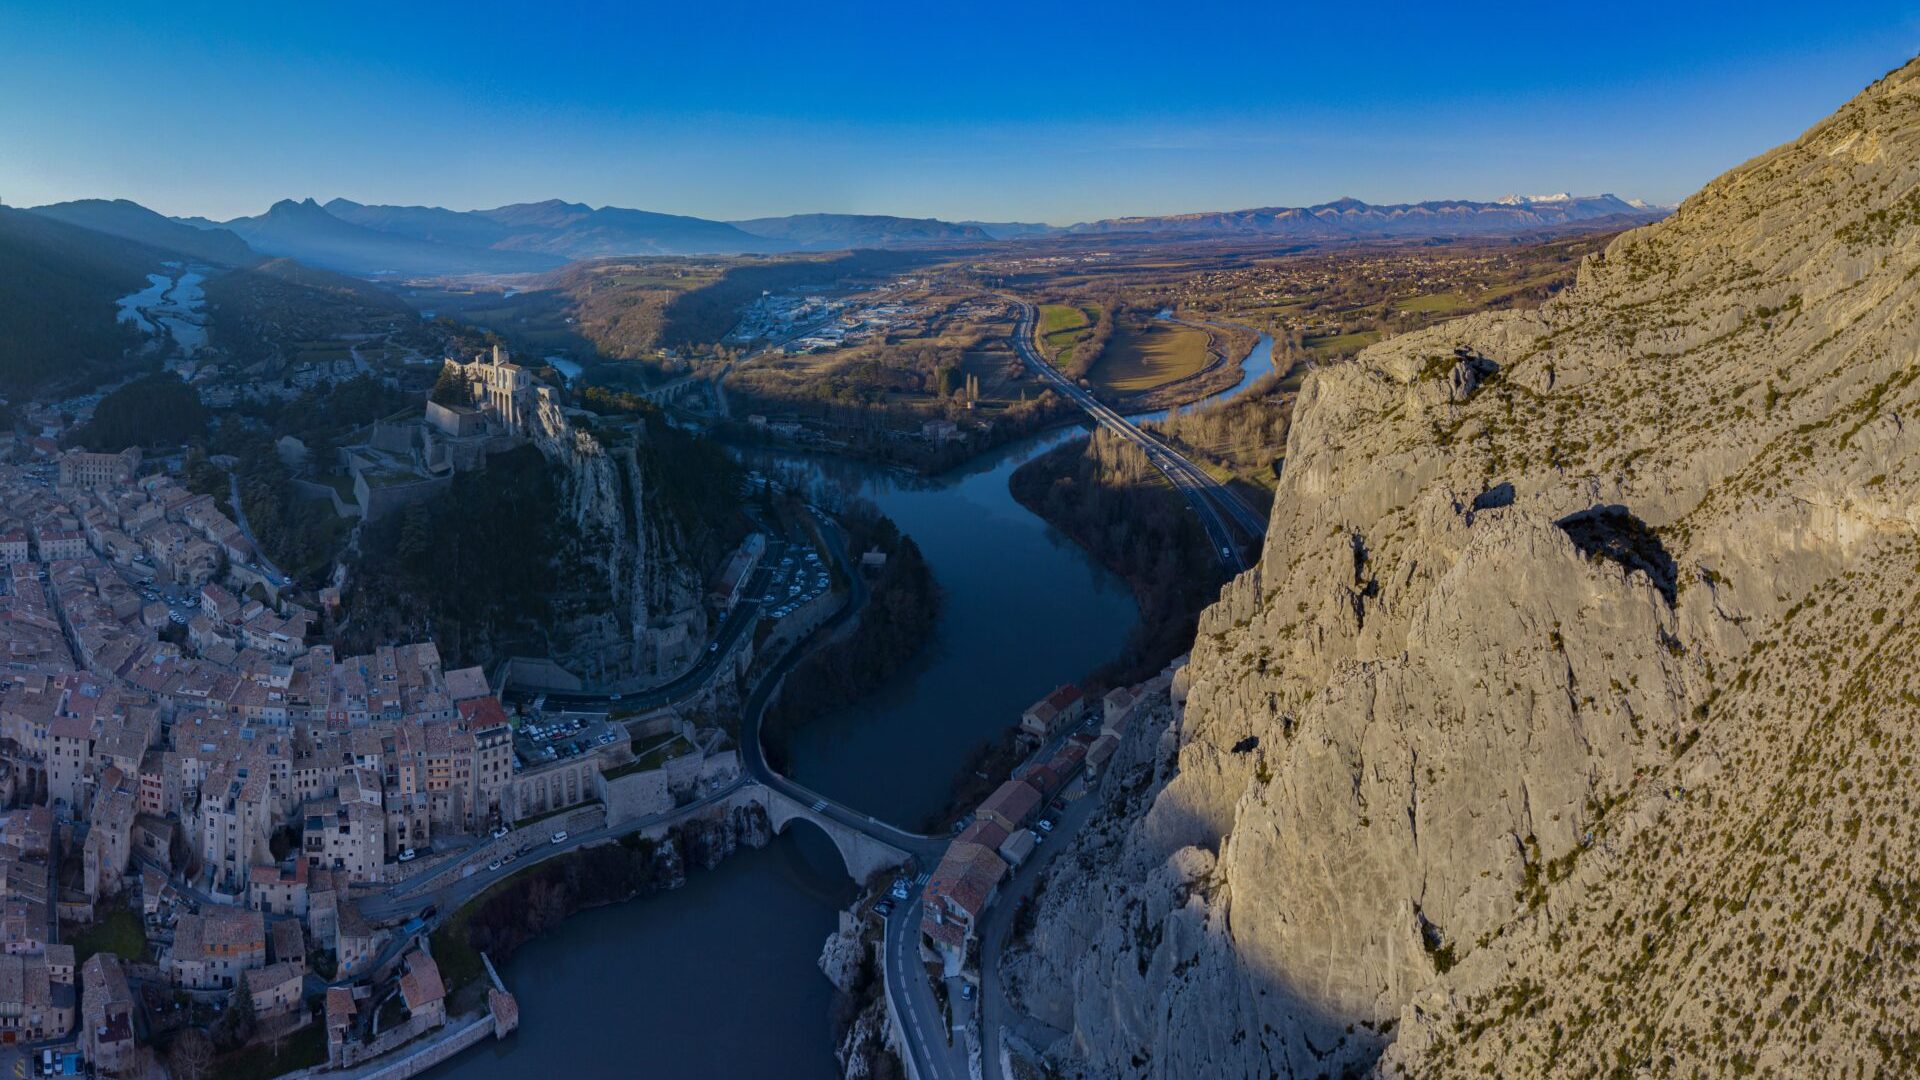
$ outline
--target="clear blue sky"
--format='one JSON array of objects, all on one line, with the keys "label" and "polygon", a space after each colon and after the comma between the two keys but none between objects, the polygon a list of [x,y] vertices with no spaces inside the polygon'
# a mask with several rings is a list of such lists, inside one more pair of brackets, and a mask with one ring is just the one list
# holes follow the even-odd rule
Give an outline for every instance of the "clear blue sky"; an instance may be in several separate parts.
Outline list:
[{"label": "clear blue sky", "polygon": [[555,197],[725,218],[822,210],[1063,223],[1113,215],[1302,204],[1350,195],[1377,202],[1567,190],[1677,201],[1726,168],[1792,137],[1920,48],[1920,1],[1838,0],[1694,4],[1210,3],[789,3],[385,3],[209,5],[183,0],[125,5],[0,0],[0,199],[17,206],[87,196],[129,197],[167,213],[235,217],[287,196],[475,207]]}]

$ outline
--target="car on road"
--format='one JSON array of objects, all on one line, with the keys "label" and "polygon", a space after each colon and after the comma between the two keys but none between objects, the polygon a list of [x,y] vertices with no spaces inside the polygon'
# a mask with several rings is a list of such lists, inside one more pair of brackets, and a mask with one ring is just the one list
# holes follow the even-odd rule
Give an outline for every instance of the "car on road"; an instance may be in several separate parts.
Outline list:
[{"label": "car on road", "polygon": [[894,899],[904,901],[908,899],[910,894],[910,884],[906,878],[897,878],[892,884],[890,893]]},{"label": "car on road", "polygon": [[558,830],[551,835],[549,843],[558,844],[565,842],[568,838],[568,834],[566,830]]},{"label": "car on road", "polygon": [[510,831],[508,827],[504,824],[496,827],[491,831],[491,837],[496,840],[504,838]]},{"label": "car on road", "polygon": [[1231,553],[1230,548],[1223,546],[1221,552],[1223,558],[1231,558]]},{"label": "car on road", "polygon": [[397,857],[397,861],[403,863],[412,861],[417,857],[417,853],[413,848],[409,847],[402,850]]},{"label": "car on road", "polygon": [[437,905],[430,904],[420,912],[418,918],[423,921],[427,921],[433,919],[438,913]]},{"label": "car on road", "polygon": [[708,651],[711,653],[717,653],[719,646],[719,642],[715,641],[715,642],[710,643]]},{"label": "car on road", "polygon": [[1038,828],[1043,832],[1050,833],[1054,828],[1054,822],[1049,818],[1042,818],[1037,823]]}]

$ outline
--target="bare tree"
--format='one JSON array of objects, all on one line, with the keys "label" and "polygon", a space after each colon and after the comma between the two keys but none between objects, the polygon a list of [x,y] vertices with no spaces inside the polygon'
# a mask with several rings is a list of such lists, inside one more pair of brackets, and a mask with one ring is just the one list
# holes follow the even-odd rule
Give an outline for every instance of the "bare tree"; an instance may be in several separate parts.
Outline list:
[{"label": "bare tree", "polygon": [[169,1052],[170,1070],[175,1080],[204,1080],[210,1071],[214,1058],[214,1048],[210,1039],[198,1029],[188,1028],[175,1037]]}]

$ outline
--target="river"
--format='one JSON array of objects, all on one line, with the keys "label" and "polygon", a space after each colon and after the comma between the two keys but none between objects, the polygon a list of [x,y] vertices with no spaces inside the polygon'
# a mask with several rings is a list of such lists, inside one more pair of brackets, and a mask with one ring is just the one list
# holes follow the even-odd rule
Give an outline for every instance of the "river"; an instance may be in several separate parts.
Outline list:
[{"label": "river", "polygon": [[[551,1070],[599,1076],[587,1063],[664,1080],[729,1076],[836,1077],[828,1012],[832,991],[815,961],[853,890],[825,834],[799,827],[764,851],[739,853],[711,873],[691,872],[685,889],[584,914],[521,950],[501,973],[522,1004],[522,1028],[511,1040],[478,1047],[430,1074],[446,1080],[507,1080]],[[1084,431],[1073,428],[1030,437],[932,479],[839,458],[758,454],[757,464],[796,466],[842,491],[872,500],[921,546],[944,596],[934,639],[915,661],[862,703],[819,719],[793,740],[791,772],[798,780],[855,808],[913,828],[943,805],[955,772],[972,748],[1017,721],[1021,710],[1061,682],[1077,679],[1116,655],[1139,615],[1129,589],[1071,541],[1017,504],[1007,480],[1021,462]]]},{"label": "river", "polygon": [[[1225,402],[1241,395],[1256,382],[1274,370],[1273,355],[1274,341],[1270,334],[1261,332],[1254,347],[1242,362],[1242,377],[1236,384],[1206,398],[1172,409],[1163,409],[1127,415],[1128,419],[1138,424],[1165,419],[1170,412],[1186,413],[1205,406]],[[1219,329],[1226,328],[1216,324],[1201,323],[1197,325],[1212,325]],[[1164,311],[1160,317],[1171,317]]]}]

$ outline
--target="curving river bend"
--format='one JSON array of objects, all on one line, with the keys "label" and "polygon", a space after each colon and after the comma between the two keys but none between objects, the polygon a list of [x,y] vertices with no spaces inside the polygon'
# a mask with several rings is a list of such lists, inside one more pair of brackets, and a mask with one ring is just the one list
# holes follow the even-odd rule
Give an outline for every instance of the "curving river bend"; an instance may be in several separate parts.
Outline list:
[{"label": "curving river bend", "polygon": [[[819,950],[855,892],[830,841],[814,829],[795,828],[759,852],[742,851],[710,873],[693,872],[682,890],[579,915],[519,952],[501,973],[521,1004],[522,1028],[506,1043],[487,1042],[428,1074],[463,1080],[516,1080],[582,1062],[630,1062],[650,1078],[733,1076],[837,1077],[829,1022],[832,988],[816,967]],[[944,594],[942,612],[930,647],[868,699],[812,723],[793,740],[791,773],[812,788],[884,819],[915,827],[943,805],[955,770],[973,747],[1018,720],[1019,711],[1059,683],[1080,677],[1117,654],[1139,615],[1127,585],[1010,497],[1007,479],[1017,466],[1061,441],[1085,436],[1078,428],[1034,436],[930,479],[836,458],[779,457],[877,505],[920,545]]]}]

